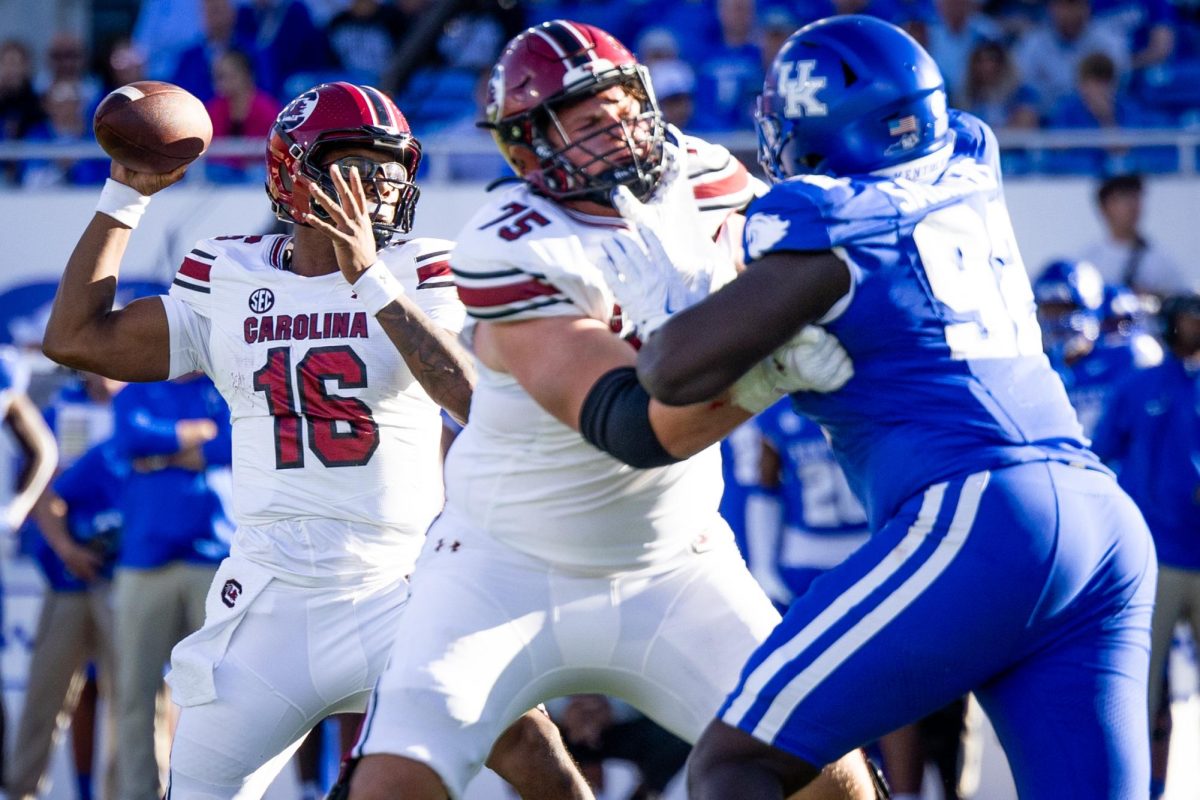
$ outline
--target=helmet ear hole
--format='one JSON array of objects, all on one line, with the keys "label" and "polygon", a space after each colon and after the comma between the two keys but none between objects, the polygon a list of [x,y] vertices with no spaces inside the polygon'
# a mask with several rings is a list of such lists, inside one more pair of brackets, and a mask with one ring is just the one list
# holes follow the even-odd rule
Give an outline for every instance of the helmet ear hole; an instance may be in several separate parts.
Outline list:
[{"label": "helmet ear hole", "polygon": [[279,177],[280,183],[285,191],[292,192],[294,188],[294,185],[290,175],[286,169],[279,169]]}]

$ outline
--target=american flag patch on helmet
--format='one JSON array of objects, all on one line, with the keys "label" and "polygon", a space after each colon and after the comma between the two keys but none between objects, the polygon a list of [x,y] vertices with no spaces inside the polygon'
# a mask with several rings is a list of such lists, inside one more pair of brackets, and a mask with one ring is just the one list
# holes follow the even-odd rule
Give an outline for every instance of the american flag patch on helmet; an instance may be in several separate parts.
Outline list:
[{"label": "american flag patch on helmet", "polygon": [[899,136],[917,131],[917,121],[915,115],[907,115],[888,122],[888,128],[890,136]]}]

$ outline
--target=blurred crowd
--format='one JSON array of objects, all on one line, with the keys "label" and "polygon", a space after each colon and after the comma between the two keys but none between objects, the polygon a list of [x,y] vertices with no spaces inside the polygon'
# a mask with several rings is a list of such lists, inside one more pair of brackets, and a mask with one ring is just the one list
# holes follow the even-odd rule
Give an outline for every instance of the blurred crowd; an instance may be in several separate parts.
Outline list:
[{"label": "blurred crowd", "polygon": [[[396,98],[419,134],[472,135],[488,70],[504,41],[529,24],[561,16],[601,26],[631,46],[648,66],[666,117],[682,128],[707,134],[751,130],[753,106],[766,66],[789,34],[808,21],[835,14],[860,13],[876,15],[904,27],[928,48],[946,76],[951,102],[1002,129],[1174,128],[1200,125],[1200,2],[1189,0],[605,0],[141,0],[131,34],[104,37],[61,31],[38,53],[19,38],[0,42],[0,141],[89,142],[91,114],[106,91],[139,79],[167,80],[185,87],[207,103],[216,137],[263,136],[283,102],[320,81],[340,79],[379,86]],[[1171,172],[1179,167],[1176,147],[1008,152],[1007,170],[1064,173]],[[3,181],[35,187],[101,183],[107,169],[102,161],[60,159],[0,165]],[[210,159],[206,176],[213,182],[258,182],[262,176],[255,160]]]}]

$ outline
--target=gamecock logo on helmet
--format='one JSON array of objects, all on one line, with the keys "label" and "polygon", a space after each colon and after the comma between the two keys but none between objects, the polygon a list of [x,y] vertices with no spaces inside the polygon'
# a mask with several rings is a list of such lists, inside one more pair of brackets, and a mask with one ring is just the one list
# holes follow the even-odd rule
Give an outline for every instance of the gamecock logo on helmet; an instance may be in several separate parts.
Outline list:
[{"label": "gamecock logo on helmet", "polygon": [[317,107],[318,101],[318,93],[314,90],[310,90],[294,99],[279,115],[278,124],[286,131],[291,131],[303,124]]}]

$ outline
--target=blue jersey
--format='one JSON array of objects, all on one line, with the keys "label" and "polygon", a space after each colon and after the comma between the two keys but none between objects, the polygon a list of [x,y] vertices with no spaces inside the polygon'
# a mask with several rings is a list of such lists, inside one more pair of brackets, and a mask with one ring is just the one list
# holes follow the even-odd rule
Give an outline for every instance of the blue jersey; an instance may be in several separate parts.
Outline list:
[{"label": "blue jersey", "polygon": [[931,184],[902,179],[801,176],[780,183],[750,206],[746,231],[747,263],[774,251],[835,251],[849,264],[853,289],[820,322],[839,339],[854,362],[855,376],[836,393],[796,393],[796,408],[829,431],[834,449],[855,492],[865,505],[874,531],[906,500],[932,484],[972,472],[1029,462],[1054,460],[1100,464],[1087,448],[1061,382],[1043,353],[1032,292],[1013,234],[1002,191],[996,140],[988,127],[970,115],[955,111],[949,116],[956,143],[948,168]]},{"label": "blue jersey", "polygon": [[117,564],[120,568],[147,569],[162,567],[174,561],[214,565],[228,555],[229,522],[214,476],[231,463],[231,436],[228,407],[207,376],[192,379],[132,384],[114,398],[114,444],[119,454],[128,461],[171,455],[180,449],[175,423],[184,419],[210,419],[217,425],[218,437],[200,446],[207,468],[199,472],[176,466],[131,472],[122,492],[123,529]]},{"label": "blue jersey", "polygon": [[[1140,346],[1148,337],[1127,337],[1099,342],[1089,353],[1069,363],[1053,352],[1050,356],[1052,365],[1063,381],[1069,399],[1076,412],[1085,435],[1090,439],[1115,387],[1134,371],[1154,364],[1153,355],[1154,351]],[[1157,350],[1158,360],[1161,360],[1161,350]]]},{"label": "blue jersey", "polygon": [[779,494],[782,507],[782,523],[775,563],[780,576],[794,596],[802,594],[819,574],[839,564],[867,540],[868,534],[866,513],[850,488],[823,432],[816,424],[796,411],[790,401],[782,401],[762,412],[754,421],[764,439],[779,457]]},{"label": "blue jersey", "polygon": [[866,531],[866,513],[852,493],[823,432],[815,423],[795,411],[790,403],[784,402],[771,407],[754,419],[764,438],[778,454],[781,462],[780,492],[783,503],[783,523],[787,528],[818,533],[861,533]]},{"label": "blue jersey", "polygon": [[1200,371],[1187,368],[1178,358],[1168,357],[1161,365],[1140,371],[1117,386],[1095,432],[1095,452],[1116,466],[1121,484],[1140,508],[1153,534],[1159,562],[1179,569],[1200,570],[1200,387]]},{"label": "blue jersey", "polygon": [[746,533],[746,522],[747,504],[751,495],[760,489],[760,435],[753,423],[749,422],[740,426],[728,435],[720,444],[724,489],[718,511],[733,531],[738,547],[744,558],[749,559],[749,549]]},{"label": "blue jersey", "polygon": [[[105,442],[88,450],[54,480],[53,489],[67,505],[67,528],[73,538],[104,557],[101,577],[111,578],[116,558],[122,518],[120,507],[121,491],[129,472],[129,463],[119,455],[111,442]],[[44,539],[40,539],[35,555],[53,591],[82,591],[88,586],[69,572]]]}]

